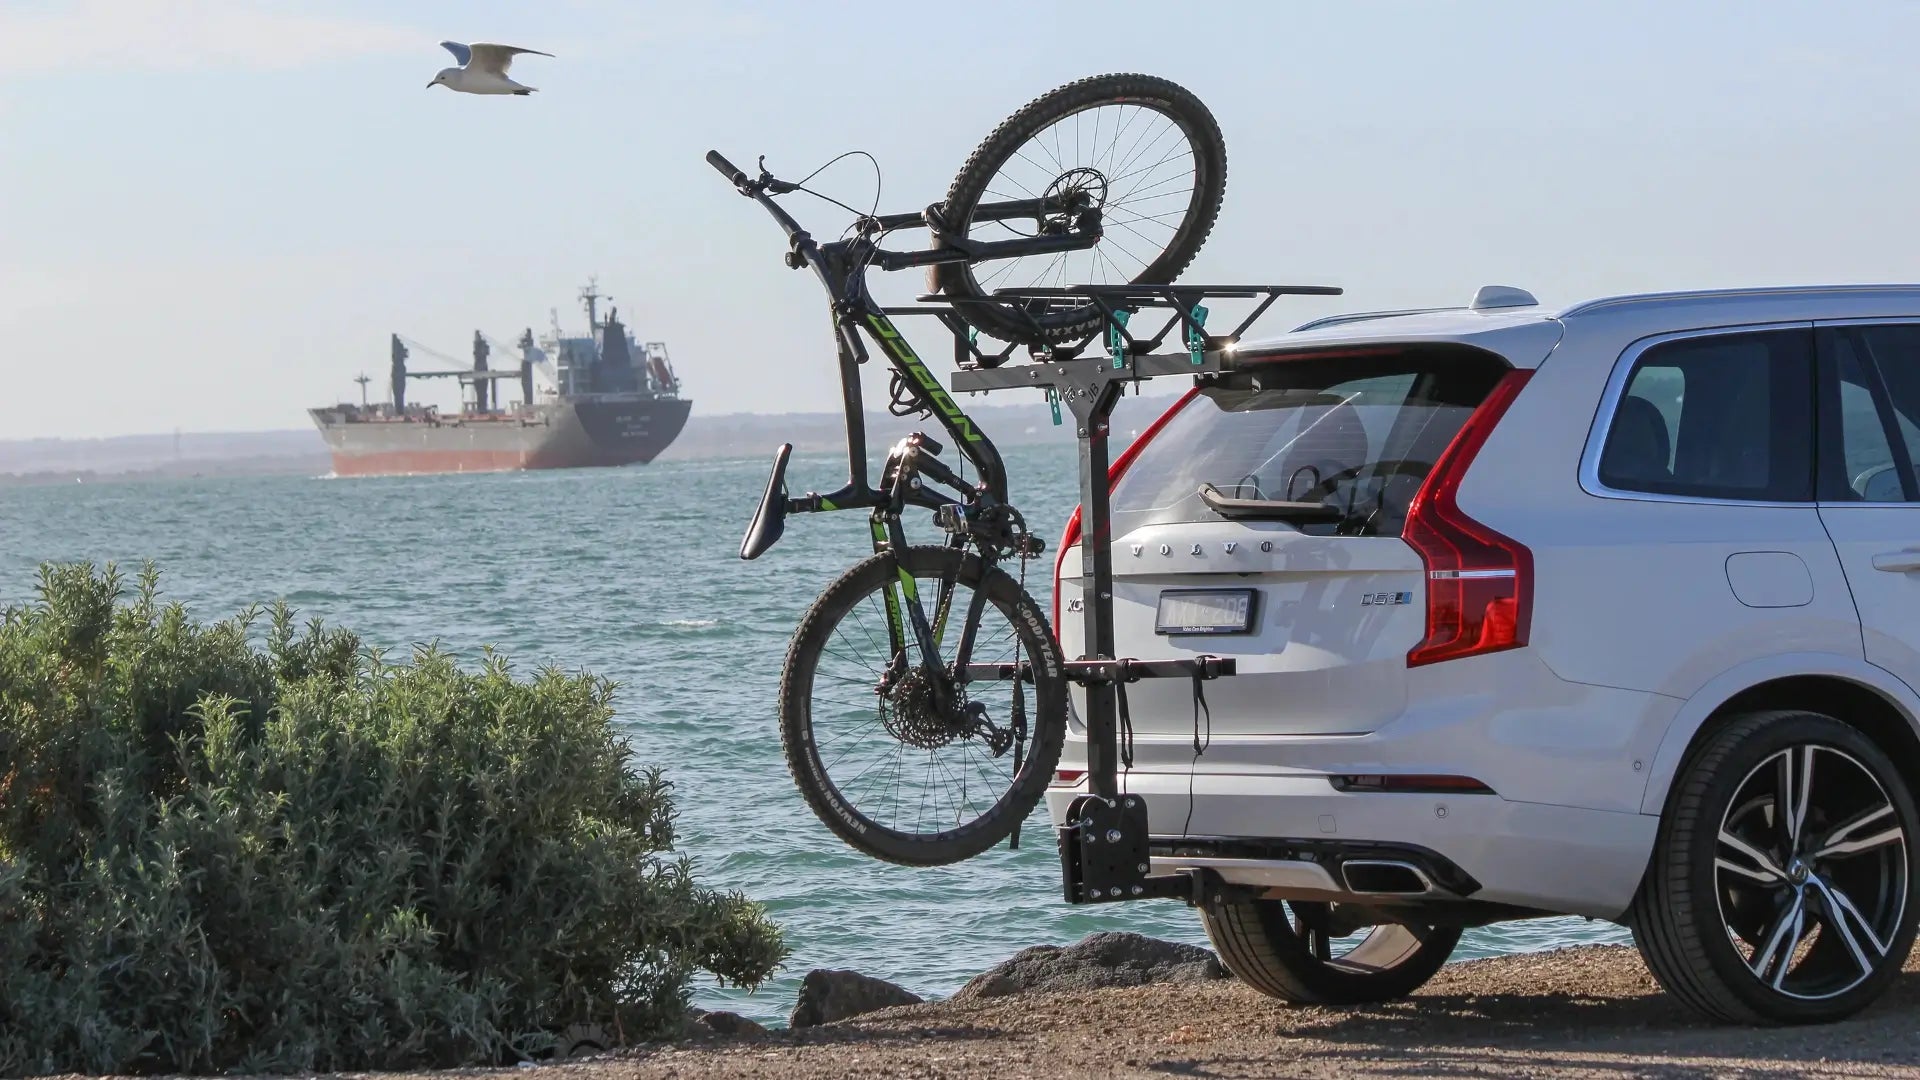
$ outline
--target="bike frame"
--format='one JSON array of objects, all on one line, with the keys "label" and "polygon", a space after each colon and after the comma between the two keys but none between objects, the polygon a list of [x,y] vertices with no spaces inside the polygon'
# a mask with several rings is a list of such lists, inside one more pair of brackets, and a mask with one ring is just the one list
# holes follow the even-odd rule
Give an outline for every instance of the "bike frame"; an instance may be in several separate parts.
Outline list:
[{"label": "bike frame", "polygon": [[[788,266],[811,268],[827,292],[835,326],[846,420],[849,482],[837,491],[809,499],[790,500],[789,510],[800,513],[885,506],[889,496],[869,485],[863,398],[858,372],[870,357],[864,337],[870,337],[922,407],[928,408],[981,476],[980,490],[1002,504],[1007,502],[1006,474],[997,448],[961,409],[868,290],[865,273],[870,266],[890,270],[1091,249],[1101,238],[1098,211],[1070,202],[1035,199],[980,204],[972,213],[975,220],[1010,220],[1064,212],[1078,215],[1072,232],[984,243],[950,235],[937,207],[918,213],[864,218],[855,237],[822,245],[770,196],[796,189],[764,172],[753,180],[716,151],[708,153],[707,161],[742,192],[758,201],[784,230],[789,240]],[[940,245],[917,251],[891,251],[880,248],[871,236],[904,228],[929,228]],[[905,499],[910,504],[936,508],[951,501],[917,489]]]},{"label": "bike frame", "polygon": [[[1093,247],[1101,238],[1099,213],[1076,196],[1072,201],[1032,199],[981,204],[974,209],[974,220],[1008,220],[1066,214],[1075,217],[1069,232],[982,243],[949,234],[939,206],[919,213],[862,218],[853,237],[821,245],[772,196],[797,190],[764,170],[752,179],[716,151],[706,160],[742,193],[759,202],[788,235],[790,268],[810,268],[826,290],[834,323],[846,425],[849,479],[839,490],[793,498],[778,488],[785,457],[780,458],[767,500],[780,500],[777,514],[870,509],[874,551],[905,551],[907,544],[899,516],[908,505],[932,509],[1008,507],[1007,473],[996,446],[953,399],[869,291],[865,272],[874,265],[886,270],[1083,250]],[[867,436],[859,368],[869,360],[869,337],[908,389],[909,403],[931,412],[981,478],[972,486],[935,457],[942,447],[919,432],[892,448],[878,490],[869,482]],[[911,573],[899,568],[900,603],[891,587],[885,595],[891,645],[898,657],[910,632],[920,646],[924,667],[936,668],[954,582],[944,581],[934,619],[928,620]],[[928,249],[904,252],[881,249],[872,237],[910,226],[930,229],[938,243]],[[967,678],[971,649],[985,599],[984,589],[975,589],[957,650],[955,672],[961,682]],[[997,556],[994,544],[980,543],[980,556],[989,569]],[[956,492],[952,497],[928,488],[924,476]],[[944,680],[933,680],[943,705],[948,695]],[[964,532],[953,532],[951,543],[965,544]]]}]

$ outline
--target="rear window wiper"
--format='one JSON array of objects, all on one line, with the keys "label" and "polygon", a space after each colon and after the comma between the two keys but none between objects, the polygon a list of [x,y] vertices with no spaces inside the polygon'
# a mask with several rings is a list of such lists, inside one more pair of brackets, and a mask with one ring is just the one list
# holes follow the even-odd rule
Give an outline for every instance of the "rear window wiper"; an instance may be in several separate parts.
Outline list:
[{"label": "rear window wiper", "polygon": [[1208,508],[1221,517],[1230,519],[1277,520],[1297,524],[1332,523],[1342,521],[1347,513],[1338,506],[1323,502],[1288,501],[1228,496],[1211,483],[1203,482],[1199,488],[1199,497]]}]

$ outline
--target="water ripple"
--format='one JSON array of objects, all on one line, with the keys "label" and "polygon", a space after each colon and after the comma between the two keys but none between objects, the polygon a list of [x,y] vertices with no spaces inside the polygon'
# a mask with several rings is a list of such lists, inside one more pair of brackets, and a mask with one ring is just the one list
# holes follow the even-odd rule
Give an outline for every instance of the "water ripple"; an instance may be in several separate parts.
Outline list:
[{"label": "water ripple", "polygon": [[[0,489],[0,605],[29,600],[41,560],[159,561],[166,593],[208,619],[281,598],[308,615],[349,626],[393,655],[431,641],[470,660],[494,644],[525,674],[547,663],[615,679],[618,722],[642,762],[663,766],[679,792],[679,842],[706,881],[760,898],[787,929],[795,955],[777,980],[754,995],[701,984],[697,997],[769,1021],[785,1019],[801,974],[813,966],[853,967],[940,996],[1022,946],[1068,942],[1097,929],[1125,929],[1204,944],[1197,918],[1177,903],[1156,902],[1090,911],[1061,904],[1051,834],[1038,813],[1019,851],[996,850],[959,867],[912,869],[874,862],[848,850],[816,823],[787,777],[774,714],[779,670],[791,630],[815,595],[868,550],[863,514],[820,515],[795,524],[774,551],[750,564],[737,558],[738,537],[765,486],[765,460],[677,462],[617,471],[361,479],[243,478]],[[1075,498],[1073,454],[1065,448],[1011,448],[1007,453],[1016,499],[1051,544]],[[1616,927],[1556,918],[1470,931],[1462,957],[1624,937]],[[789,475],[795,490],[837,488],[845,460],[829,455],[797,457]],[[1034,565],[1028,585],[1041,593],[1050,565]],[[909,532],[931,539],[926,521],[913,520]]]}]

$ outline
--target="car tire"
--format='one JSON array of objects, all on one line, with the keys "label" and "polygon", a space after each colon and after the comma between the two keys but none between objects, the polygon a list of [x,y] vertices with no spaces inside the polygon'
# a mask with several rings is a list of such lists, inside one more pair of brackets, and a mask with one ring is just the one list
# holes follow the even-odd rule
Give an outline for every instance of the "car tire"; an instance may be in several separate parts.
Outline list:
[{"label": "car tire", "polygon": [[1460,937],[1460,929],[1386,924],[1365,928],[1363,938],[1335,955],[1337,929],[1323,929],[1338,905],[1225,896],[1202,910],[1206,930],[1227,969],[1243,982],[1265,994],[1295,1004],[1356,1005],[1395,1000],[1407,996],[1430,979],[1450,957]]},{"label": "car tire", "polygon": [[1669,994],[1703,1016],[1723,1022],[1754,1024],[1820,1023],[1843,1019],[1877,999],[1901,969],[1915,938],[1916,868],[1910,845],[1920,830],[1911,793],[1885,752],[1863,733],[1831,716],[1807,711],[1768,711],[1737,716],[1705,738],[1684,763],[1667,801],[1650,865],[1629,915],[1634,937],[1650,971]]}]

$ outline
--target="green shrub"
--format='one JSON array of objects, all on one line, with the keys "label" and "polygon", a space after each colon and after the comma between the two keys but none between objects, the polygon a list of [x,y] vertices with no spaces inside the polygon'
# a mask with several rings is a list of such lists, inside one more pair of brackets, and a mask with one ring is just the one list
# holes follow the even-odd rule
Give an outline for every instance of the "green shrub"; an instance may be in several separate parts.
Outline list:
[{"label": "green shrub", "polygon": [[390,665],[348,633],[312,624],[299,631],[284,607],[203,627],[176,605],[159,605],[151,567],[128,596],[113,568],[42,567],[38,602],[0,616],[0,1074],[213,1071],[303,1072],[487,1063],[540,1053],[567,1023],[603,1022],[629,1040],[670,1033],[682,1024],[695,971],[756,986],[785,956],[778,932],[748,900],[697,887],[683,858],[674,858],[670,789],[656,771],[636,771],[610,725],[610,683],[548,669],[520,682],[491,654],[477,672],[430,648]]}]

